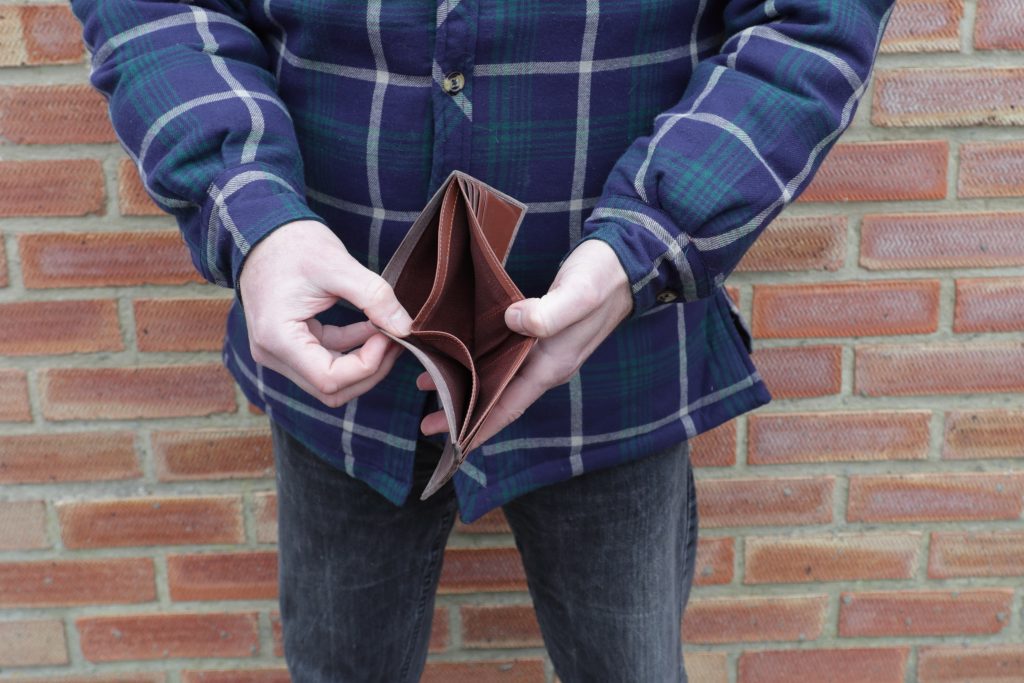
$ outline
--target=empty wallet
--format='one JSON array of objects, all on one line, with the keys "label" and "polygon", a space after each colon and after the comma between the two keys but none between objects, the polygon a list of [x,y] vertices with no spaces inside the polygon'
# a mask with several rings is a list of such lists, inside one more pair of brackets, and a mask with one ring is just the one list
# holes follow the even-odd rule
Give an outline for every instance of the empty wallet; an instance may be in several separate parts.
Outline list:
[{"label": "empty wallet", "polygon": [[391,285],[399,302],[413,318],[411,334],[401,338],[377,328],[412,352],[432,378],[448,422],[449,436],[433,475],[420,496],[427,499],[452,478],[468,454],[471,441],[537,340],[510,330],[503,320],[506,307],[525,298],[504,269],[509,251],[528,206],[464,172],[453,170],[420,212],[381,275]]}]

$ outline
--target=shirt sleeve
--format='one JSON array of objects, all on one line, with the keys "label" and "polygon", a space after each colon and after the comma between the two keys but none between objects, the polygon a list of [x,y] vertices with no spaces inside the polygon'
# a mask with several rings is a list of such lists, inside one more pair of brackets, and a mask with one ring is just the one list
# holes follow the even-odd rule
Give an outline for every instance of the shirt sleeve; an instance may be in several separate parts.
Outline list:
[{"label": "shirt sleeve", "polygon": [[248,252],[261,238],[287,222],[303,219],[325,221],[306,204],[303,167],[291,114],[277,94],[276,81],[267,49],[247,23],[247,3],[240,0],[143,1],[131,0],[71,0],[71,9],[82,25],[84,41],[90,54],[90,83],[106,97],[111,122],[121,144],[136,164],[147,194],[166,212],[175,216],[196,269],[211,283],[234,289],[239,302],[238,277]]},{"label": "shirt sleeve", "polygon": [[732,0],[723,3],[724,41],[718,53],[698,62],[679,103],[655,117],[652,134],[635,139],[613,166],[595,208],[583,223],[580,240],[601,239],[613,248],[630,280],[634,304],[630,319],[639,316],[659,302],[689,302],[712,295],[771,220],[805,188],[837,138],[848,127],[863,94],[894,0]]}]

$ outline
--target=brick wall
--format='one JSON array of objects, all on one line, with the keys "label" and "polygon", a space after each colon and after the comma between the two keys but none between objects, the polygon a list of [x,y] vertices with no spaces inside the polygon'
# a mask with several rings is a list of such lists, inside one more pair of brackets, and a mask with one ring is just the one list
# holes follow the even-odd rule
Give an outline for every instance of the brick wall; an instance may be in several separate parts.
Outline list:
[{"label": "brick wall", "polygon": [[[812,681],[938,683],[1024,680],[1024,468],[1024,136],[1024,2],[1017,0],[898,0],[874,79],[853,124],[802,198],[766,230],[729,284],[755,334],[755,361],[776,397],[773,403],[698,438],[694,446],[701,525],[695,587],[684,624],[688,667],[693,683]],[[110,126],[103,100],[88,84],[79,26],[64,5],[0,2],[0,611],[0,680],[195,682],[286,681],[277,608],[273,460],[265,418],[252,410],[219,362],[222,325],[230,293],[200,280],[172,220],[149,201]],[[453,534],[446,556],[427,681],[551,681],[516,551],[501,515],[493,514]]]}]

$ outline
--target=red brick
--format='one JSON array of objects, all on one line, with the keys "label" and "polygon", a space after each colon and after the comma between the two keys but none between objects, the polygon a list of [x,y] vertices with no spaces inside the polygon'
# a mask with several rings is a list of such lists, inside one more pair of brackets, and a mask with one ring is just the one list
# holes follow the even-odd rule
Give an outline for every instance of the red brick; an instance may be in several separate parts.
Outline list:
[{"label": "red brick", "polygon": [[1020,0],[978,0],[974,36],[974,48],[980,50],[1024,50],[1024,7]]},{"label": "red brick", "polygon": [[877,533],[850,533],[800,536],[748,537],[745,542],[745,584],[902,579],[912,579],[918,563],[922,534],[918,532],[885,534]]},{"label": "red brick", "polygon": [[1024,473],[962,473],[944,472],[940,474],[925,473],[896,475],[859,475],[850,477],[847,519],[852,522],[893,522],[983,520],[1015,520],[1021,515],[1024,490]]},{"label": "red brick", "polygon": [[925,459],[928,454],[930,410],[913,411],[792,413],[751,415],[748,421],[748,463],[757,465],[788,463],[913,460]]},{"label": "red brick", "polygon": [[60,144],[117,142],[117,138],[111,125],[105,98],[89,84],[70,84],[66,85],[34,85],[0,86],[0,140],[16,144]]},{"label": "red brick", "polygon": [[810,185],[797,201],[807,202],[860,201],[887,201],[941,199],[946,197],[948,142],[943,140],[898,142],[871,142],[836,144],[823,162]]},{"label": "red brick", "polygon": [[0,354],[13,356],[82,353],[101,351],[118,351],[124,348],[119,325],[117,301],[72,299],[55,301],[20,301],[0,304],[0,318],[5,322],[0,328]]},{"label": "red brick", "polygon": [[457,532],[465,534],[487,534],[510,533],[511,531],[503,511],[499,508],[495,508],[470,524],[466,524],[460,520],[456,521],[455,528]]},{"label": "red brick", "polygon": [[[163,672],[140,673],[108,673],[103,674],[89,675],[46,676],[46,683],[166,683],[166,676]],[[0,679],[12,683],[39,683],[40,679],[32,676],[26,676],[21,678],[8,678]]]},{"label": "red brick", "polygon": [[695,563],[695,575],[693,584],[698,586],[730,584],[734,575],[735,539],[731,537],[724,537],[700,535],[697,546],[697,557]]},{"label": "red brick", "polygon": [[105,198],[104,177],[100,161],[93,159],[60,159],[56,160],[16,160],[0,161],[0,194],[4,199],[0,204],[0,217],[29,216],[79,216],[87,214],[103,214]]},{"label": "red brick", "polygon": [[142,183],[136,166],[130,158],[122,158],[118,164],[118,190],[119,210],[122,215],[133,216],[161,216],[168,215],[160,206],[156,204],[147,192]]},{"label": "red brick", "polygon": [[690,443],[690,457],[693,467],[728,467],[734,465],[736,461],[736,452],[737,438],[735,421],[729,421],[710,430],[703,432],[692,439]]},{"label": "red brick", "polygon": [[960,48],[959,25],[963,15],[963,0],[897,0],[879,50],[884,53],[915,52],[957,52]]},{"label": "red brick", "polygon": [[449,683],[462,682],[483,683],[544,683],[546,679],[543,661],[537,658],[489,662],[444,662],[436,661],[428,662],[420,683]]},{"label": "red brick", "polygon": [[75,63],[83,61],[85,54],[82,25],[74,16],[67,5],[24,5],[19,8],[23,30],[23,40],[28,64],[44,64]]},{"label": "red brick", "polygon": [[275,466],[270,432],[266,429],[193,429],[185,431],[157,431],[152,434],[152,444],[157,476],[160,481],[211,480],[241,478],[260,478],[273,477]]},{"label": "red brick", "polygon": [[57,665],[66,665],[69,661],[63,623],[60,619],[36,619],[32,620],[8,620],[0,621],[0,667],[19,667]]},{"label": "red brick", "polygon": [[727,643],[747,641],[751,642],[785,640],[814,640],[821,636],[828,605],[828,595],[788,595],[761,597],[724,597],[691,599],[684,615],[683,624],[683,641],[689,643]]},{"label": "red brick", "polygon": [[816,681],[831,683],[904,683],[909,653],[909,647],[894,648],[838,648],[807,650],[745,651],[739,655],[737,683],[789,683]]},{"label": "red brick", "polygon": [[0,287],[7,287],[9,283],[8,269],[6,255],[6,249],[3,234],[0,232]]},{"label": "red brick", "polygon": [[182,671],[181,679],[183,683],[292,683],[286,666],[278,668],[235,668],[231,670]]},{"label": "red brick", "polygon": [[474,605],[461,606],[461,617],[463,633],[462,642],[465,648],[492,648],[543,647],[543,642],[533,605],[500,605],[496,606]]},{"label": "red brick", "polygon": [[273,551],[212,553],[177,555],[169,555],[167,559],[167,580],[171,599],[175,601],[276,599],[278,592],[278,576],[277,553]]},{"label": "red brick", "polygon": [[14,561],[0,563],[0,607],[58,607],[112,603],[134,603],[156,601],[155,574],[152,558],[135,558]]},{"label": "red brick", "polygon": [[58,502],[56,506],[61,528],[62,540],[67,548],[87,548],[233,543],[240,543],[245,539],[241,511],[241,499],[236,495],[217,496],[164,498],[156,497],[129,499],[122,498],[111,500]]},{"label": "red brick", "polygon": [[945,459],[1024,458],[1024,411],[993,410],[951,411],[946,414],[943,451],[941,456]]},{"label": "red brick", "polygon": [[763,338],[794,337],[823,337],[916,334],[934,332],[938,327],[939,284],[937,280],[894,280],[787,285],[754,285],[752,328],[754,336]]},{"label": "red brick", "polygon": [[0,550],[24,550],[48,548],[52,545],[47,538],[46,506],[44,501],[36,500],[4,501],[0,499]]},{"label": "red brick", "polygon": [[999,633],[1009,624],[1013,589],[960,589],[949,591],[882,591],[851,593],[844,591],[840,600],[839,635],[843,637],[868,637],[985,634]]},{"label": "red brick", "polygon": [[998,392],[1024,392],[1024,343],[993,343],[981,345],[939,344],[919,347],[915,346],[879,345],[856,347],[855,393],[866,396],[948,394]]},{"label": "red brick", "polygon": [[752,359],[774,399],[804,398],[839,394],[842,382],[842,347],[833,345],[807,345],[795,347],[756,348],[752,355]]},{"label": "red brick", "polygon": [[727,652],[695,652],[691,649],[686,649],[684,653],[685,666],[689,681],[696,683],[729,683],[729,673],[730,669]]},{"label": "red brick", "polygon": [[191,282],[205,282],[195,269],[180,233],[176,230],[161,231],[101,233],[47,233],[18,235],[25,286],[31,288],[78,287],[153,284],[185,284]]},{"label": "red brick", "polygon": [[741,305],[741,296],[739,288],[735,286],[731,285],[726,285],[725,289],[726,293],[738,307]]},{"label": "red brick", "polygon": [[845,216],[834,216],[780,217],[771,222],[746,253],[736,267],[736,271],[792,271],[815,270],[834,271],[842,266],[845,249],[847,220]]},{"label": "red brick", "polygon": [[927,69],[919,68],[877,71],[874,76],[875,86],[871,122],[877,126],[988,126],[1017,125],[1024,123],[1024,68],[955,68],[945,67],[940,69]]},{"label": "red brick", "polygon": [[1007,266],[1024,264],[1024,242],[1019,237],[1024,228],[1024,213],[990,212],[991,213],[873,215],[865,216],[862,223],[860,266],[872,270],[919,268],[958,268]]},{"label": "red brick", "polygon": [[143,299],[134,301],[137,344],[140,351],[181,351],[185,352],[200,351],[218,351],[222,348],[226,331],[226,318],[232,302],[231,298],[214,298],[192,299]]},{"label": "red brick", "polygon": [[198,614],[181,613],[177,614],[138,614],[79,618],[74,621],[79,632],[82,654],[88,661],[95,662],[130,660],[148,660],[191,657],[248,657],[257,654],[259,649],[258,619],[255,613],[229,614],[208,613]]},{"label": "red brick", "polygon": [[699,513],[702,528],[757,525],[770,525],[785,526],[826,523],[832,520],[833,477],[809,477],[793,478],[760,477],[749,479],[721,478],[702,478],[697,481]]},{"label": "red brick", "polygon": [[134,444],[134,434],[129,431],[87,431],[14,435],[0,435],[0,483],[13,484],[136,479],[142,476]]},{"label": "red brick", "polygon": [[439,593],[466,593],[488,591],[520,591],[526,589],[525,574],[517,548],[449,548],[445,551],[439,589]]},{"label": "red brick", "polygon": [[928,572],[928,578],[1015,576],[1024,576],[1024,532],[1019,531],[973,532],[932,532],[931,539]]},{"label": "red brick", "polygon": [[271,631],[273,646],[272,654],[276,657],[284,657],[283,634],[283,626],[280,618],[280,614],[277,610],[270,614]]},{"label": "red brick", "polygon": [[32,420],[27,385],[27,374],[24,370],[16,369],[0,369],[0,421],[13,422],[26,422]]},{"label": "red brick", "polygon": [[1024,142],[978,142],[961,144],[958,184],[958,197],[963,198],[1000,197],[1017,197],[1024,196]]},{"label": "red brick", "polygon": [[971,646],[919,646],[918,651],[918,683],[1011,683],[1024,680],[1024,644],[992,644]]},{"label": "red brick", "polygon": [[434,608],[434,613],[431,622],[431,630],[428,648],[428,653],[442,652],[448,649],[451,644],[451,637],[449,625],[450,619],[448,609],[443,607]]},{"label": "red brick", "polygon": [[40,385],[43,398],[43,413],[48,420],[153,418],[179,416],[197,416],[234,411],[236,405],[232,381],[226,369],[220,364],[109,368],[54,368],[40,372]]},{"label": "red brick", "polygon": [[956,280],[956,299],[953,326],[954,332],[1005,332],[1024,331],[1024,278],[966,278]]},{"label": "red brick", "polygon": [[252,502],[255,537],[257,543],[266,544],[274,544],[278,543],[277,528],[277,503],[276,492],[254,492],[252,496]]}]

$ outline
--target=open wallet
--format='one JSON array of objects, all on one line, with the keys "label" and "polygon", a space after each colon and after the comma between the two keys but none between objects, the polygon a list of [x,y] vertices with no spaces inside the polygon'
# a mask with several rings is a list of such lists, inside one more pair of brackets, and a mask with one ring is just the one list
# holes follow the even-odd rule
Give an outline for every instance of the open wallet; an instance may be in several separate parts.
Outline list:
[{"label": "open wallet", "polygon": [[503,320],[506,307],[525,298],[506,272],[504,264],[528,206],[464,172],[453,170],[424,207],[381,274],[391,286],[399,302],[413,318],[410,335],[400,338],[376,328],[413,352],[432,378],[448,422],[449,437],[433,474],[420,496],[427,499],[452,478],[468,454],[468,445],[537,340],[510,330]]}]

